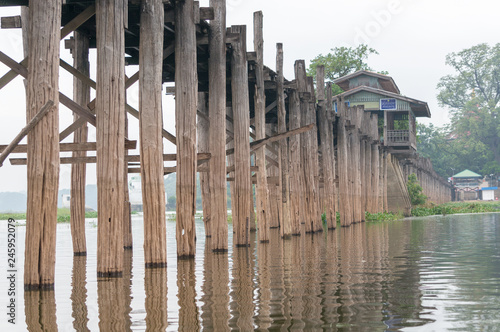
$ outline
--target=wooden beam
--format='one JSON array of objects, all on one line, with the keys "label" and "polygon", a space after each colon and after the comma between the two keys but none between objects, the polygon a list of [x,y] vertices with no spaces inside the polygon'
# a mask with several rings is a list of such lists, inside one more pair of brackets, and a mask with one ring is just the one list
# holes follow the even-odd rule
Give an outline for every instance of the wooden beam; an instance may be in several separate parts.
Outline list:
[{"label": "wooden beam", "polygon": [[21,20],[21,16],[19,15],[15,16],[7,17],[2,17],[1,20],[1,29],[8,29],[21,28],[22,26]]},{"label": "wooden beam", "polygon": [[[60,152],[65,152],[88,151],[96,151],[96,142],[84,142],[80,143],[59,143],[60,148]],[[25,144],[18,144],[11,153],[26,153],[28,146]],[[125,149],[136,149],[137,141],[133,141],[125,140]],[[0,153],[6,150],[7,145],[0,145]]]},{"label": "wooden beam", "polygon": [[264,145],[279,141],[288,137],[304,133],[309,131],[315,128],[315,124],[311,122],[311,124],[306,125],[297,129],[291,130],[284,133],[277,134],[267,138],[255,141],[251,143],[250,142],[251,151],[254,151],[260,147]]},{"label": "wooden beam", "polygon": [[[91,5],[82,12],[65,26],[60,30],[60,40],[64,39],[68,34],[77,29],[80,25],[84,23],[91,17],[95,14],[95,5]],[[12,69],[10,71],[0,78],[0,89],[1,89],[20,74]],[[28,62],[28,58],[26,58],[18,64],[22,65],[24,68]]]},{"label": "wooden beam", "polygon": [[0,155],[0,167],[2,167],[3,163],[10,153],[13,152],[18,145],[21,140],[35,127],[38,123],[50,110],[54,106],[54,102],[50,99],[19,133],[13,140],[10,144],[5,147]]}]

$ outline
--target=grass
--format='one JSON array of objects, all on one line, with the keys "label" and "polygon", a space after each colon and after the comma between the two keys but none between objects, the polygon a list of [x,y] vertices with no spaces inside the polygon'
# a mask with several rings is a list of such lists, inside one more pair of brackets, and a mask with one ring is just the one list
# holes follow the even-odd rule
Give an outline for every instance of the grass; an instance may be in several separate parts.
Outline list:
[{"label": "grass", "polygon": [[[57,221],[60,223],[68,223],[70,220],[70,209],[68,208],[59,208],[58,210],[57,217]],[[15,220],[25,220],[26,218],[26,213],[0,213],[0,220],[9,220],[7,219],[12,218]],[[85,215],[86,218],[97,218],[97,214],[96,210],[91,212],[86,212]]]},{"label": "grass", "polygon": [[417,217],[436,215],[447,215],[463,213],[479,213],[496,212],[500,212],[500,202],[495,201],[491,202],[479,201],[470,201],[466,202],[451,202],[438,205],[431,203],[426,204],[422,206],[418,206],[413,208],[411,212],[412,216],[419,216]]},{"label": "grass", "polygon": [[365,215],[365,220],[369,222],[375,222],[392,221],[402,219],[405,217],[403,215],[399,213],[385,212],[371,214],[371,213],[366,212]]}]

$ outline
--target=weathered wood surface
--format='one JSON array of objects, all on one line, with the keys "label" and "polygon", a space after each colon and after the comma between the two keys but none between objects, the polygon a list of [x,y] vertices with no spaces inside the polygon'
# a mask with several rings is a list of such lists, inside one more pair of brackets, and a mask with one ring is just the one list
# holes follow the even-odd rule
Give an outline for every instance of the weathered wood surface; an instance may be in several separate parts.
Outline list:
[{"label": "weathered wood surface", "polygon": [[[265,114],[265,107],[266,102],[264,80],[263,49],[264,40],[263,39],[263,13],[260,11],[254,13],[254,47],[256,54],[255,68],[254,70],[256,78],[254,100],[256,140],[266,139]],[[255,161],[256,165],[260,170],[257,174],[256,197],[256,203],[258,231],[258,238],[260,242],[269,242],[269,211],[270,207],[269,202],[269,193],[267,181],[266,158],[266,148],[263,146],[255,150]]]},{"label": "weathered wood surface", "polygon": [[[324,74],[324,66],[317,66],[317,77],[316,81],[317,85],[318,103],[319,121],[318,125],[320,134],[321,143],[322,165],[325,201],[320,211],[326,211],[327,229],[336,229],[335,198],[335,194],[334,171],[335,163],[333,147],[333,133],[330,129],[330,118],[328,114],[328,102],[325,91]],[[331,97],[331,88],[329,85],[330,93]],[[329,100],[331,104],[331,98]]]},{"label": "weathered wood surface", "polygon": [[[86,174],[86,164],[72,164],[71,169],[70,215],[71,228],[73,247],[73,251],[75,255],[86,255],[85,218],[85,196]],[[90,75],[89,50],[89,40],[88,36],[75,30],[74,35],[74,46],[72,50],[74,67],[86,75]],[[77,78],[73,78],[73,98],[76,103],[83,107],[90,101],[90,86]],[[86,143],[88,138],[88,126],[86,124],[74,131],[73,141],[75,144]],[[78,158],[87,156],[85,151],[76,151],[72,153],[72,157]],[[74,122],[81,117],[77,114],[73,115]]]},{"label": "weathered wood surface", "polygon": [[[288,139],[279,140],[280,152],[280,168],[281,190],[281,197],[283,216],[283,223],[280,228],[281,236],[285,238],[292,235],[290,197],[289,150]],[[278,118],[278,133],[282,134],[287,131],[285,100],[283,65],[284,60],[283,49],[283,44],[279,43],[277,45],[276,67],[277,73],[277,96]]]},{"label": "weathered wood surface", "polygon": [[141,184],[143,207],[144,239],[144,259],[146,267],[165,267],[167,263],[165,204],[164,174],[163,169],[163,144],[162,131],[163,127],[162,104],[162,87],[163,43],[164,7],[162,0],[143,0],[141,5],[140,45],[139,62],[139,103],[140,115],[139,119],[141,168]]},{"label": "weathered wood surface", "polygon": [[[198,95],[198,114],[203,113],[207,116],[198,116],[197,123],[197,148],[199,152],[207,152],[210,150],[209,141],[210,123],[208,120],[208,99],[207,93],[199,92]],[[210,169],[207,169],[207,172],[200,172],[199,177],[201,194],[202,200],[203,220],[205,228],[205,237],[212,237],[213,233],[212,232],[211,205],[211,197],[209,181],[210,181],[211,173]]]},{"label": "weathered wood surface", "polygon": [[226,61],[226,0],[210,0],[210,5],[214,10],[214,19],[210,21],[209,42],[209,51],[211,55],[209,59],[209,112],[210,128],[209,132],[210,150],[212,157],[210,161],[210,174],[209,184],[211,195],[211,202],[212,208],[211,212],[212,232],[212,251],[228,251],[227,198],[226,167]]},{"label": "weathered wood surface", "polygon": [[240,34],[238,42],[232,44],[231,65],[232,105],[234,124],[234,157],[235,171],[234,196],[232,202],[234,237],[233,243],[237,246],[249,246],[250,202],[251,201],[252,189],[250,177],[250,145],[248,132],[250,127],[249,120],[249,103],[248,80],[247,62],[246,45],[246,26],[231,26],[231,32]]},{"label": "weathered wood surface", "polygon": [[343,100],[339,98],[337,102],[338,111],[340,116],[337,125],[338,166],[339,176],[339,208],[341,227],[349,227],[352,223],[352,199],[349,181],[350,170],[352,167],[348,145],[349,143],[349,136],[346,128],[348,119],[347,108]]},{"label": "weathered wood surface", "polygon": [[[291,229],[291,235],[300,235],[301,231],[301,221],[303,209],[301,213],[301,200],[302,182],[300,160],[301,162],[300,145],[301,135],[295,135],[290,137],[289,142],[289,153],[290,187],[290,207]],[[300,127],[301,119],[299,93],[295,90],[291,90],[289,97],[289,125],[290,131]]]},{"label": "weathered wood surface", "polygon": [[175,54],[176,60],[175,83],[176,95],[175,104],[177,143],[177,206],[176,223],[177,257],[182,258],[190,258],[195,256],[195,229],[196,191],[196,131],[197,93],[198,81],[197,77],[196,46],[196,29],[194,19],[194,0],[183,0],[177,2],[175,8]]},{"label": "weathered wood surface", "polygon": [[33,2],[30,7],[29,31],[30,39],[28,65],[31,71],[27,83],[27,104],[26,115],[27,121],[31,120],[42,107],[51,99],[54,103],[52,109],[28,134],[28,147],[27,186],[28,197],[25,249],[24,285],[26,289],[53,288],[55,276],[56,237],[57,215],[57,199],[59,180],[59,144],[58,140],[59,116],[59,67],[58,63],[59,55],[59,29],[61,18],[61,2],[57,0],[49,0],[42,2]]},{"label": "weathered wood surface", "polygon": [[98,198],[98,225],[97,274],[101,277],[117,277],[123,274],[123,228],[125,196],[125,151],[123,143],[125,139],[125,93],[124,84],[125,80],[124,59],[124,12],[125,0],[100,0],[96,2],[97,8],[96,18],[97,26],[97,71],[96,114],[98,119],[96,128],[97,144],[97,176]]}]

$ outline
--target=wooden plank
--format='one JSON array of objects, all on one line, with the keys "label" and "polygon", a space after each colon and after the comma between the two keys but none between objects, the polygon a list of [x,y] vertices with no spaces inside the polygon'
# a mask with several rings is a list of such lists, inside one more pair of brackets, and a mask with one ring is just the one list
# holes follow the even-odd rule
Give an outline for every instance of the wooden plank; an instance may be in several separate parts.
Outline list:
[{"label": "wooden plank", "polygon": [[21,16],[19,15],[15,16],[7,17],[2,17],[1,20],[1,29],[10,29],[21,28],[22,26],[21,20]]},{"label": "wooden plank", "polygon": [[22,139],[36,126],[39,122],[51,109],[54,105],[54,102],[52,100],[48,100],[47,102],[40,110],[30,121],[19,133],[12,141],[10,144],[5,147],[0,155],[0,167],[2,167],[3,163],[10,153],[12,153]]},{"label": "wooden plank", "polygon": [[[263,13],[260,11],[254,13],[254,36],[255,62],[254,72],[256,77],[254,101],[255,119],[255,128],[257,140],[261,140],[266,138],[265,115],[265,107],[266,99],[264,87],[263,50]],[[258,238],[261,243],[269,242],[269,203],[266,164],[266,151],[264,145],[259,146],[261,147],[255,149],[255,161],[256,165],[261,171],[257,174],[256,197],[257,222],[259,231]]]},{"label": "wooden plank", "polygon": [[[96,151],[96,142],[84,142],[80,143],[59,143],[60,148],[60,152],[65,152],[88,151]],[[27,144],[18,144],[11,153],[26,153],[28,148]],[[137,141],[133,141],[125,140],[125,149],[136,149]],[[0,145],[0,153],[6,149],[7,145]]]},{"label": "wooden plank", "polygon": [[30,69],[30,74],[27,81],[26,117],[30,119],[51,99],[54,103],[52,109],[28,134],[27,197],[26,233],[24,271],[24,288],[28,290],[35,289],[53,289],[55,280],[56,235],[57,221],[57,205],[60,167],[59,160],[58,126],[59,118],[59,63],[59,29],[61,18],[61,0],[47,0],[45,1],[33,1],[30,5],[29,31],[30,43],[27,65]]},{"label": "wooden plank", "polygon": [[177,165],[177,203],[176,226],[177,254],[178,258],[193,258],[195,254],[195,227],[196,170],[196,123],[198,78],[197,80],[196,41],[196,31],[194,18],[194,2],[190,0],[176,2],[175,10],[175,56],[176,60],[175,83],[176,92],[175,107],[177,142],[177,154],[179,158]]}]

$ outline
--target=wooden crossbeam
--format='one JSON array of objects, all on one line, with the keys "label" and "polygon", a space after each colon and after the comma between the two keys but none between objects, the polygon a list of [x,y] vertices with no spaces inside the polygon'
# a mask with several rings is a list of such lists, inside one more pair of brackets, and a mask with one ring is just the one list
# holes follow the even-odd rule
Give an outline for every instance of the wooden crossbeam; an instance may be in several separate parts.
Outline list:
[{"label": "wooden crossbeam", "polygon": [[[230,172],[234,172],[235,170],[235,165],[231,165],[226,168],[226,173],[229,174]],[[250,168],[251,172],[258,172],[259,169],[258,166],[251,166]]]},{"label": "wooden crossbeam", "polygon": [[[270,176],[272,177],[267,177],[267,182],[268,184],[272,184],[276,185],[279,184],[279,177],[277,176]],[[252,184],[256,184],[257,182],[257,180],[255,176],[252,176],[251,178]],[[227,180],[229,182],[234,182],[234,177],[228,177]]]},{"label": "wooden crossbeam", "polygon": [[[97,157],[95,156],[87,156],[83,157],[60,157],[60,163],[63,164],[88,163],[96,163]],[[27,159],[25,158],[10,158],[11,165],[26,165]],[[129,155],[125,157],[126,162],[140,162],[140,155]],[[176,154],[163,154],[163,161],[176,161],[177,158]],[[208,153],[198,153],[198,160],[207,160],[212,156]]]},{"label": "wooden crossbeam", "polygon": [[[61,40],[65,38],[68,34],[75,30],[84,23],[95,14],[95,5],[91,5],[78,15],[71,21],[62,28],[61,29]],[[21,73],[14,71],[11,66],[10,71],[0,78],[0,90],[9,83]],[[18,64],[24,67],[26,66],[28,62],[26,57]]]},{"label": "wooden crossbeam", "polygon": [[53,100],[49,100],[40,110],[30,121],[20,132],[14,139],[3,151],[0,155],[0,167],[2,166],[4,161],[8,156],[12,152],[13,152],[16,147],[19,143],[38,123],[49,111],[54,104]]},{"label": "wooden crossbeam", "polygon": [[[82,143],[60,143],[60,152],[66,152],[87,151],[96,151],[96,142],[84,142]],[[27,153],[27,144],[18,144],[11,153]],[[125,149],[130,150],[136,149],[137,145],[137,141],[133,141],[125,140]],[[0,145],[0,152],[6,151],[7,145]]]}]

